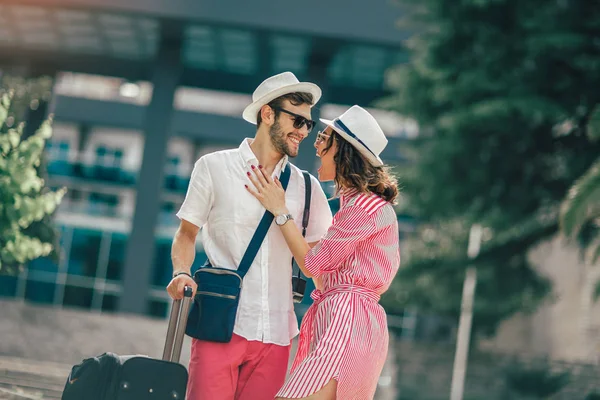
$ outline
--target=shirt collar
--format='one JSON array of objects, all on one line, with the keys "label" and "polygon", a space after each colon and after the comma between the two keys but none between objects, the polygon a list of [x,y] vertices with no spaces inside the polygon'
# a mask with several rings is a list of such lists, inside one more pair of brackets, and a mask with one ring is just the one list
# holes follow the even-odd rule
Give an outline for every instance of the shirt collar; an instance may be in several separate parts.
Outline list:
[{"label": "shirt collar", "polygon": [[[245,165],[258,165],[258,161],[250,146],[250,145],[254,139],[250,138],[245,138],[242,142],[239,147],[240,154],[243,161]],[[283,169],[289,161],[289,157],[285,154],[280,161],[279,161],[274,170],[274,175],[278,175]]]},{"label": "shirt collar", "polygon": [[354,188],[345,188],[347,189],[343,189],[340,193],[340,205],[343,206],[351,199],[358,194],[360,194],[358,190]]}]

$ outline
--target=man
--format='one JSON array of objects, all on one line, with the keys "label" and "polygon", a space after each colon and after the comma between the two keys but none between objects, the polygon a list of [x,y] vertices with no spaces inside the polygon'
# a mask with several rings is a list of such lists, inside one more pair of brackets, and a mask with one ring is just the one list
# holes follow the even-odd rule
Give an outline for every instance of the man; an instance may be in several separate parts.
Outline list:
[{"label": "man", "polygon": [[[266,79],[253,93],[253,102],[243,111],[243,119],[258,126],[255,139],[245,139],[237,149],[222,151],[203,156],[195,164],[185,200],[177,216],[182,220],[173,241],[172,254],[174,277],[166,289],[172,298],[181,298],[185,284],[192,286],[195,294],[196,285],[189,275],[195,254],[195,241],[200,228],[205,252],[213,266],[236,269],[265,211],[261,204],[243,186],[248,183],[247,174],[253,168],[261,168],[273,177],[279,176],[290,158],[298,154],[300,142],[306,138],[315,124],[311,119],[311,107],[318,102],[322,91],[315,84],[299,81],[292,73],[286,72]],[[272,399],[283,384],[287,370],[291,339],[298,334],[297,320],[293,308],[291,284],[291,254],[279,229],[270,229],[244,280],[232,340],[226,344],[192,339],[187,400],[253,400]],[[306,238],[313,246],[325,234],[333,218],[325,195],[315,177],[311,176],[312,190],[310,217]],[[304,207],[305,185],[303,175],[297,167],[291,165],[291,173],[286,195],[293,221],[300,226]]]}]

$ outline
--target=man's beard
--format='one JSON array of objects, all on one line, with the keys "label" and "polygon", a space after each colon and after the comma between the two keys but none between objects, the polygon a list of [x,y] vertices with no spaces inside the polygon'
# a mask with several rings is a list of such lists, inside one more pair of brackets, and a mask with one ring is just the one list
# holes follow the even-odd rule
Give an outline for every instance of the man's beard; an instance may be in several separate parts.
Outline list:
[{"label": "man's beard", "polygon": [[293,158],[297,156],[298,152],[291,149],[286,140],[287,135],[283,133],[283,132],[277,119],[271,128],[270,127],[269,133],[272,143],[274,147],[279,153],[287,155],[289,157]]}]

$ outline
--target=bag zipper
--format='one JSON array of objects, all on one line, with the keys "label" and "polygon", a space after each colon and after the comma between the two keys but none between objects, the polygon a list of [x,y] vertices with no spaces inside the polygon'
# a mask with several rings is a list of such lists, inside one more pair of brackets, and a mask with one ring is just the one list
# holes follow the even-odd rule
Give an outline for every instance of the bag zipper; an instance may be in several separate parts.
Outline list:
[{"label": "bag zipper", "polygon": [[234,271],[232,271],[224,269],[200,269],[196,272],[198,273],[202,272],[203,273],[222,274],[227,275],[231,275],[235,276],[240,280],[240,284],[239,288],[242,288],[242,278]]},{"label": "bag zipper", "polygon": [[237,296],[221,294],[217,293],[202,291],[197,291],[196,293],[198,294],[224,298],[235,300]]}]

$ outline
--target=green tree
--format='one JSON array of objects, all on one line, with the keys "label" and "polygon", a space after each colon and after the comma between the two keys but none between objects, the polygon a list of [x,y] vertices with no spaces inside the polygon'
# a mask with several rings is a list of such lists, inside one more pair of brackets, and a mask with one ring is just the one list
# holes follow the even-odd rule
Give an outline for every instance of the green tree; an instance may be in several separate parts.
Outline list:
[{"label": "green tree", "polygon": [[544,364],[528,366],[517,363],[513,363],[505,372],[505,380],[508,388],[512,393],[509,398],[515,395],[529,399],[548,399],[553,395],[560,392],[569,382],[571,377],[571,371],[567,369],[559,372],[553,371],[548,363]]},{"label": "green tree", "polygon": [[[586,261],[593,265],[600,256],[600,155],[593,164],[575,183],[571,188],[561,207],[560,224],[563,232],[569,237],[578,238],[583,247],[587,249]],[[583,128],[587,128],[586,132],[591,141],[600,141],[600,104],[598,104],[588,122]]]},{"label": "green tree", "polygon": [[12,96],[10,106],[5,123],[9,127],[15,126],[17,122],[26,120],[30,111],[38,108],[42,103],[50,101],[54,82],[52,78],[48,76],[42,76],[35,78],[25,78],[21,76],[9,75],[2,75],[0,72],[0,87],[12,91]]},{"label": "green tree", "polygon": [[65,188],[53,192],[46,188],[44,180],[38,174],[45,143],[52,135],[52,118],[47,119],[34,134],[25,140],[21,139],[24,123],[16,124],[13,118],[8,126],[6,122],[11,113],[11,102],[14,92],[0,94],[0,273],[14,273],[19,267],[32,260],[52,253],[55,246],[55,233],[48,216],[54,212],[65,193]]},{"label": "green tree", "polygon": [[474,326],[477,330],[492,333],[499,322],[519,311],[533,310],[551,290],[551,284],[528,263],[527,254],[531,246],[558,233],[560,204],[574,181],[586,172],[600,153],[600,144],[583,134],[596,104],[600,103],[600,8],[585,0],[531,1],[506,0],[404,0],[408,18],[403,23],[418,32],[407,43],[411,61],[389,72],[387,80],[396,93],[379,104],[416,119],[421,128],[421,137],[414,143],[412,165],[400,171],[409,210],[422,222],[418,234],[407,244],[410,254],[394,283],[394,289],[382,300],[388,309],[395,310],[411,303],[453,317],[459,313],[464,269],[471,262],[465,257],[470,224],[480,223],[486,227],[481,253],[474,261],[478,268]]}]

